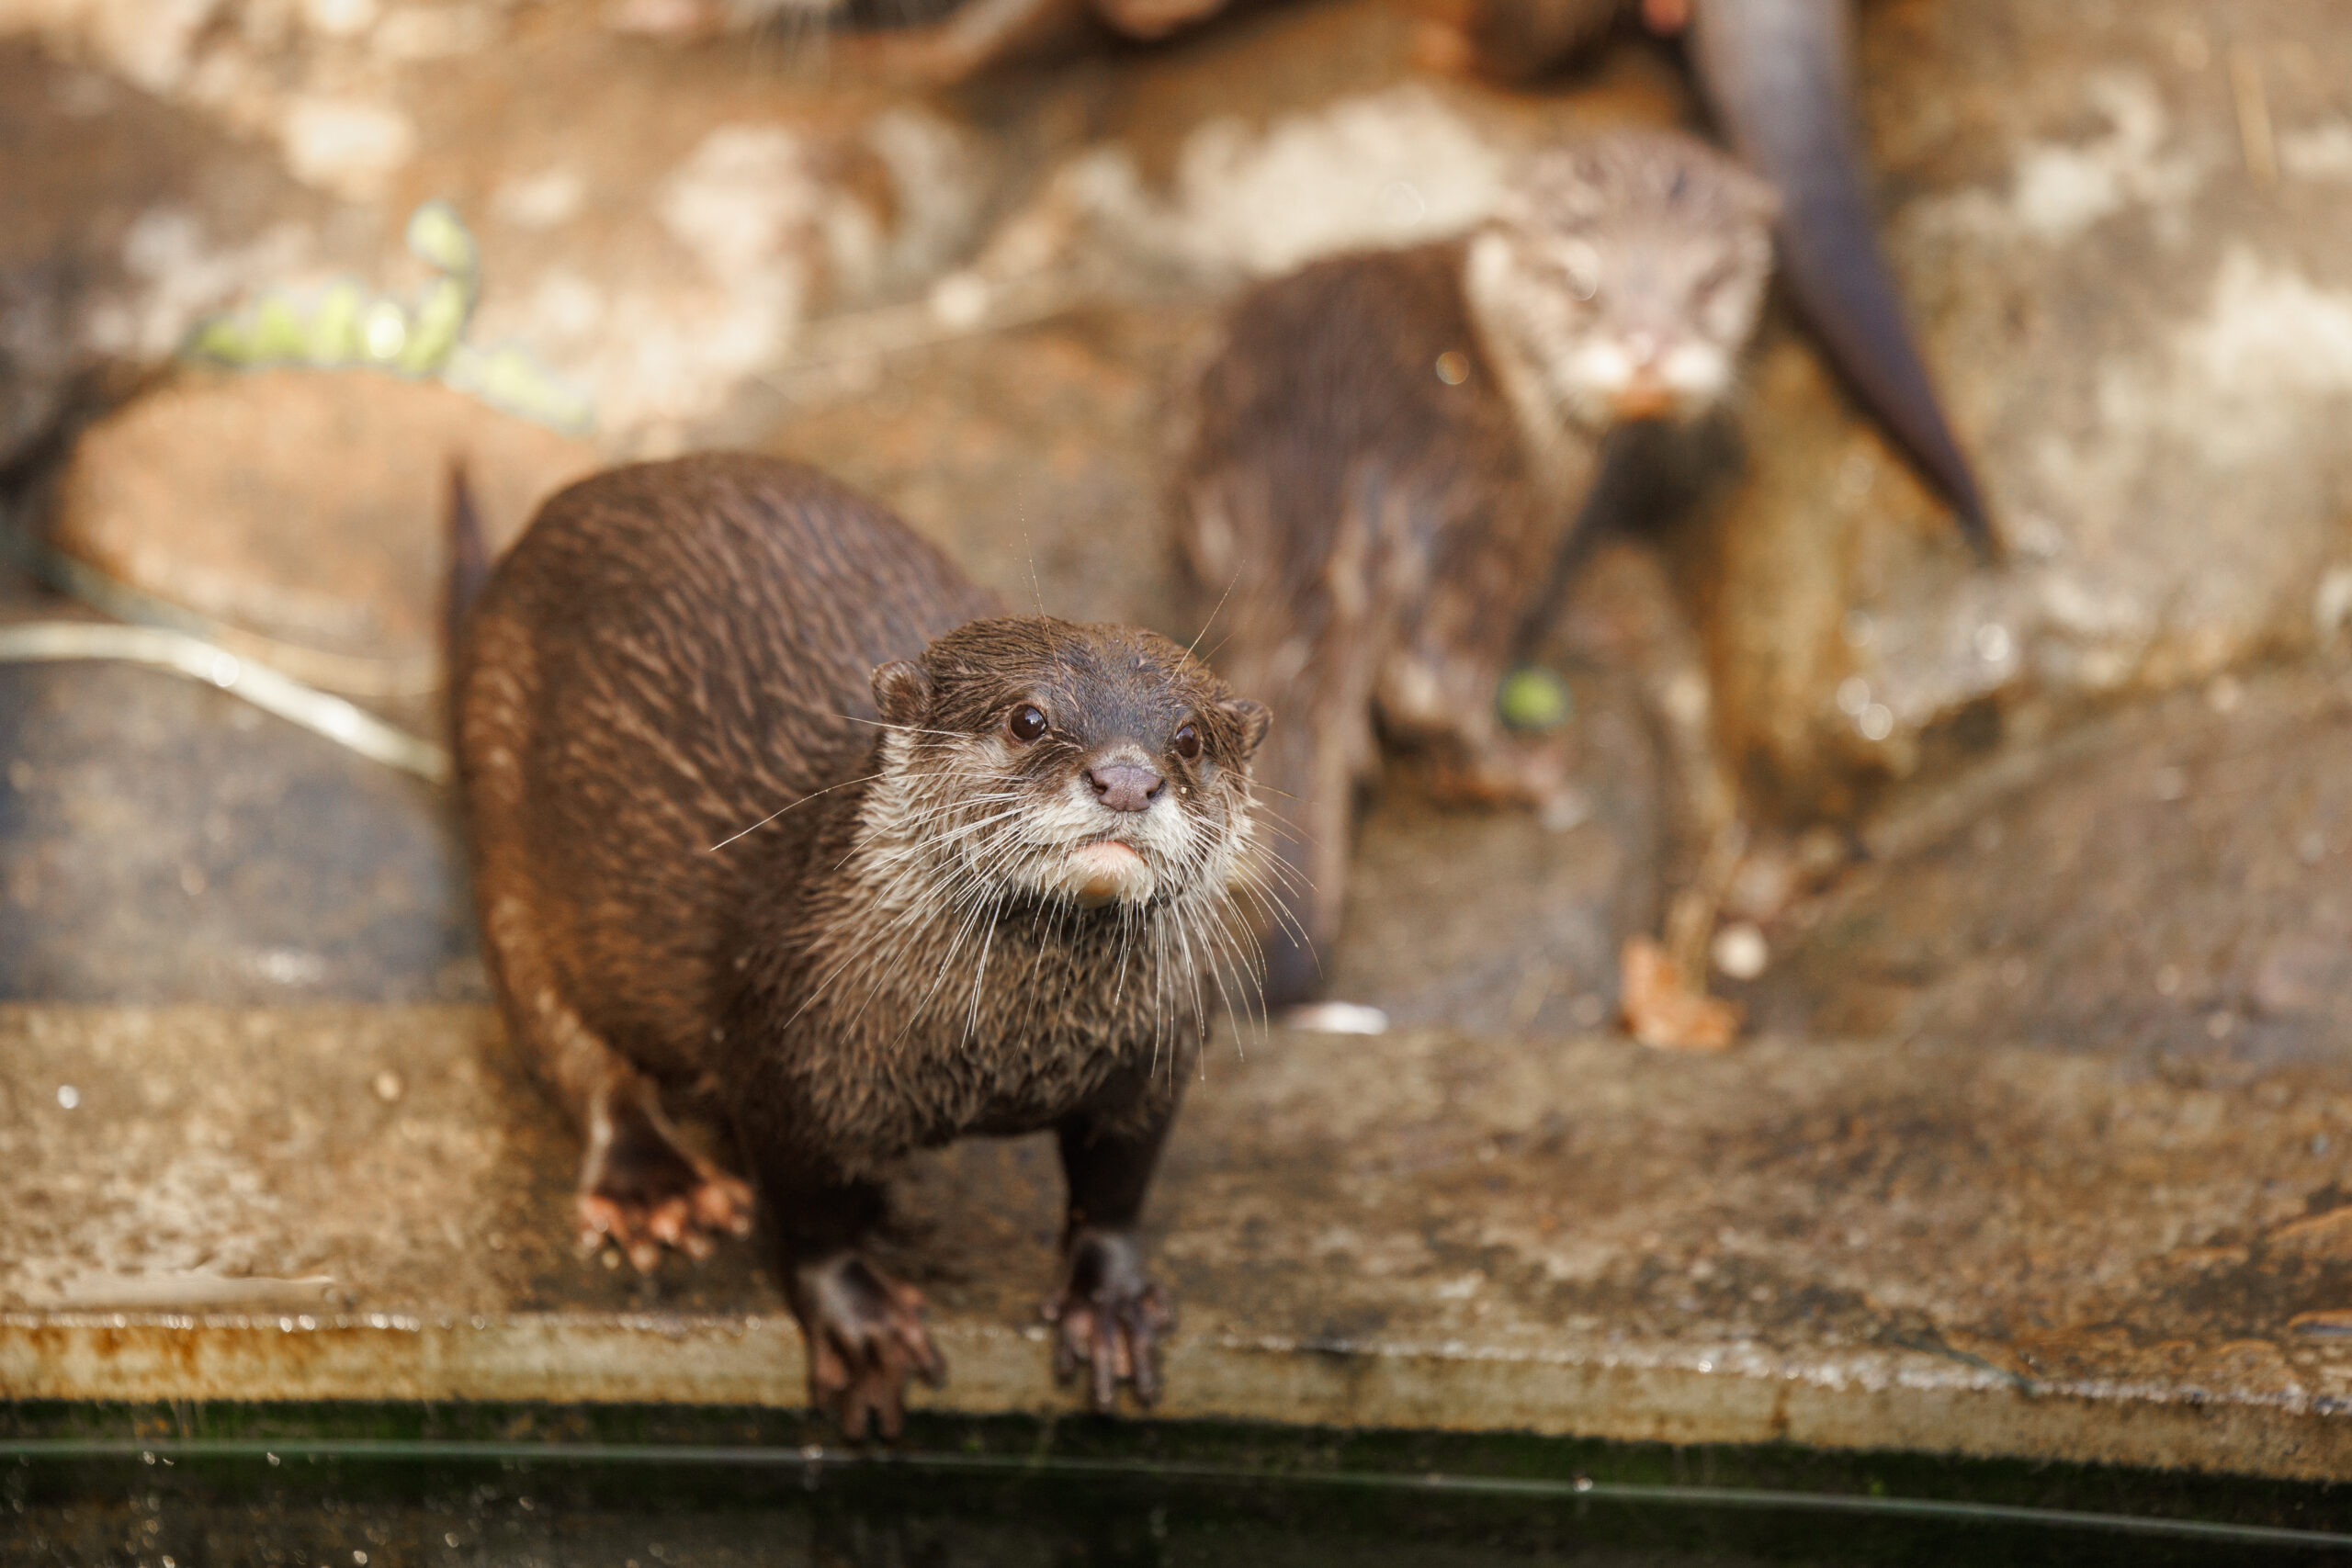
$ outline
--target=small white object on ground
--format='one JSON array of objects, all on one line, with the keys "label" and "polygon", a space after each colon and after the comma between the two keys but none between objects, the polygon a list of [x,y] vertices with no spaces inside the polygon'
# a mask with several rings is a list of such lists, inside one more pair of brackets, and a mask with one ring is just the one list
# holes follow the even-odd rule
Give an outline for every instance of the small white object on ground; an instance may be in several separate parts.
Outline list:
[{"label": "small white object on ground", "polygon": [[1282,1014],[1278,1021],[1284,1027],[1296,1030],[1340,1034],[1376,1035],[1385,1033],[1390,1025],[1386,1013],[1378,1008],[1340,1000],[1297,1006]]},{"label": "small white object on ground", "polygon": [[1714,966],[1729,978],[1741,981],[1752,980],[1761,975],[1769,964],[1769,947],[1761,931],[1750,921],[1738,920],[1725,924],[1713,938],[1711,953]]}]

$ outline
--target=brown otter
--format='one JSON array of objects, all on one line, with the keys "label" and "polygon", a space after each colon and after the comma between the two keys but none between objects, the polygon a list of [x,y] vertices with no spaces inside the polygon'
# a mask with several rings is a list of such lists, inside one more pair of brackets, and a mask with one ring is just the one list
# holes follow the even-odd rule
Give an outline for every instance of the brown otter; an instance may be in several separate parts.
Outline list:
[{"label": "brown otter", "polygon": [[[1702,96],[1736,154],[1776,186],[1784,200],[1778,229],[1783,281],[1840,376],[1953,507],[1958,523],[1980,557],[1996,557],[1999,545],[1973,468],[1951,429],[1913,338],[1895,284],[1878,244],[1864,160],[1854,131],[1852,0],[1638,0],[1641,22],[1659,36],[1688,35],[1690,64]],[[1432,63],[1515,83],[1532,79],[1586,50],[1635,6],[1633,0],[1427,0],[1423,55]]]},{"label": "brown otter", "polygon": [[1182,649],[1146,631],[1001,615],[996,603],[888,512],[800,465],[721,454],[619,468],[580,482],[548,502],[465,618],[452,682],[459,767],[486,951],[512,1035],[586,1132],[581,1221],[650,1265],[664,1244],[700,1252],[713,1232],[748,1229],[750,1190],[683,1147],[662,1111],[662,1090],[691,1095],[728,1120],[768,1210],[781,1282],[806,1339],[810,1395],[852,1431],[897,1429],[906,1378],[939,1375],[915,1294],[860,1256],[892,1160],[964,1134],[1057,1130],[1069,1188],[1057,1363],[1090,1365],[1094,1403],[1107,1408],[1122,1378],[1148,1402],[1166,1305],[1145,1274],[1136,1228],[1147,1184],[1205,1027],[1204,990],[1221,981],[1220,931],[1251,832],[1250,761],[1268,718]]},{"label": "brown otter", "polygon": [[1697,414],[1724,396],[1758,316],[1770,271],[1772,196],[1761,183],[1690,137],[1632,130],[1587,138],[1536,155],[1496,219],[1464,242],[1329,260],[1261,288],[1240,303],[1192,402],[1190,448],[1177,480],[1180,543],[1203,595],[1228,594],[1218,667],[1273,705],[1276,734],[1261,765],[1283,882],[1281,929],[1263,931],[1270,1004],[1298,1002],[1316,989],[1315,958],[1339,925],[1354,793],[1374,762],[1374,728],[1432,762],[1441,792],[1472,799],[1552,802],[1566,787],[1560,750],[1505,732],[1496,694],[1522,623],[1594,479],[1602,434],[1623,420]]}]

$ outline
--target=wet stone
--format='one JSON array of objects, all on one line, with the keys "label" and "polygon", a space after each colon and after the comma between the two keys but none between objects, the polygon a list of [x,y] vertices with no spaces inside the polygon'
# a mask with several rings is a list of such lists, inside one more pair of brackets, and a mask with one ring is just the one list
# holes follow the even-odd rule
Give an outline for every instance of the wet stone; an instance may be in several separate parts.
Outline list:
[{"label": "wet stone", "polygon": [[0,38],[0,196],[9,218],[0,228],[0,468],[15,464],[70,417],[86,414],[134,386],[140,375],[171,352],[201,314],[232,304],[244,291],[371,254],[379,231],[372,216],[303,189],[266,152],[241,142],[215,123],[99,71],[64,64],[23,38]]},{"label": "wet stone", "polygon": [[102,664],[0,665],[0,996],[139,1004],[199,998],[254,1002],[333,997],[388,1000],[485,997],[454,812],[443,790],[348,751],[209,686],[150,669]]},{"label": "wet stone", "polygon": [[602,465],[595,449],[438,384],[368,370],[283,369],[251,373],[190,371],[85,430],[60,479],[48,536],[60,550],[136,592],[267,640],[261,657],[288,673],[357,696],[424,698],[438,687],[447,560],[448,474],[462,464],[487,543],[496,551],[512,542],[547,495]]},{"label": "wet stone", "polygon": [[2126,693],[2177,690],[2249,661],[2331,644],[2352,601],[2352,543],[2344,531],[2352,469],[2338,434],[2352,409],[2352,164],[2341,84],[2352,63],[2352,15],[2317,0],[2159,8],[1906,2],[1861,11],[1863,107],[1891,256],[1963,443],[1972,446],[2012,557],[2002,571],[1976,571],[1942,512],[1792,332],[1759,345],[1746,402],[1747,476],[1714,513],[1702,572],[1726,739],[1761,797],[1793,816],[1851,811],[1878,782],[1937,762],[1937,732],[2049,720]]},{"label": "wet stone", "polygon": [[[2352,1302],[2340,1153],[2352,1131],[2352,1083],[2340,1068],[2289,1064],[2199,1082],[2149,1075],[2126,1057],[1996,1047],[1779,1043],[1701,1059],[1589,1038],[1547,1045],[1406,1030],[1374,1039],[1282,1033],[1211,1051],[1175,1136],[1151,1212],[1159,1263],[1184,1312],[1167,1359],[1169,1416],[1918,1450],[2337,1478],[2352,1472],[2352,1351],[2325,1329]],[[571,1253],[569,1185],[578,1143],[509,1061],[492,1017],[477,1009],[116,1010],[0,1010],[0,1198],[11,1220],[0,1263],[0,1386],[15,1398],[526,1399],[797,1403],[800,1351],[750,1242],[645,1280]],[[1048,1141],[976,1142],[912,1163],[883,1253],[922,1287],[955,1376],[926,1402],[952,1411],[1061,1412],[1078,1396],[1050,1384],[1048,1343],[1025,1332],[1050,1273],[1058,1184]],[[390,1069],[406,1089],[389,1101],[373,1086]]]},{"label": "wet stone", "polygon": [[2352,807],[2342,784],[2352,763],[2352,697],[2340,672],[2304,670],[2246,680],[2221,713],[2203,693],[2189,693],[2027,746],[1890,809],[1864,833],[1874,858],[1822,898],[1789,911],[1771,939],[1786,954],[1753,990],[1769,1027],[1825,1033],[2006,1041],[2064,1050],[2126,1050],[2149,1062],[2218,1066],[2281,1060],[2343,1061],[2352,1014],[2352,904],[2344,870],[2352,849]]}]

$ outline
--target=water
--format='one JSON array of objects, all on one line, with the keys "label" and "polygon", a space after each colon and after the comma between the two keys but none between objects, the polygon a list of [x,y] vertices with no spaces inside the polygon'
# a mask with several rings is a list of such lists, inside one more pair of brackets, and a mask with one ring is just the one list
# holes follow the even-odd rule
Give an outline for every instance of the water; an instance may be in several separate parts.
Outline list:
[{"label": "water", "polygon": [[627,1568],[782,1563],[848,1568],[1104,1568],[1337,1563],[1456,1568],[1544,1562],[1683,1568],[1756,1563],[2242,1563],[2352,1555],[2352,1501],[2329,1489],[2046,1466],[1989,1465],[1872,1456],[1094,1422],[918,1422],[906,1448],[887,1451],[811,1447],[774,1413],[366,1408],[119,1412],[19,1406],[0,1453],[0,1564],[225,1565],[583,1564]]}]

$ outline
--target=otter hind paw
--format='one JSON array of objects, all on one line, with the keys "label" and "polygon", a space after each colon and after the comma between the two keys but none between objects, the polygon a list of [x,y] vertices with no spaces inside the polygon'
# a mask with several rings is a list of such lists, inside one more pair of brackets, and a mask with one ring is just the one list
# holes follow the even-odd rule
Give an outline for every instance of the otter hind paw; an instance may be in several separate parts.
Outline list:
[{"label": "otter hind paw", "polygon": [[1106,1415],[1115,1408],[1119,1383],[1129,1383],[1140,1406],[1155,1404],[1160,1391],[1156,1358],[1159,1340],[1174,1325],[1174,1313],[1162,1290],[1144,1274],[1141,1246],[1133,1235],[1124,1233],[1081,1233],[1069,1247],[1064,1284],[1041,1308],[1046,1320],[1057,1325],[1054,1366],[1057,1381],[1068,1382],[1085,1368],[1092,1409]]},{"label": "otter hind paw", "polygon": [[897,1438],[902,1430],[905,1388],[912,1376],[935,1388],[944,1380],[945,1363],[930,1340],[922,1320],[922,1297],[915,1288],[891,1279],[856,1254],[844,1254],[798,1271],[795,1303],[807,1347],[809,1402],[833,1416],[848,1438],[864,1438],[870,1423],[885,1438]]},{"label": "otter hind paw", "polygon": [[752,1224],[752,1192],[748,1185],[679,1145],[674,1137],[650,1115],[616,1112],[611,1135],[593,1150],[576,1198],[581,1240],[585,1250],[611,1242],[643,1273],[656,1269],[665,1247],[698,1260],[710,1255],[718,1235],[748,1235]]}]

